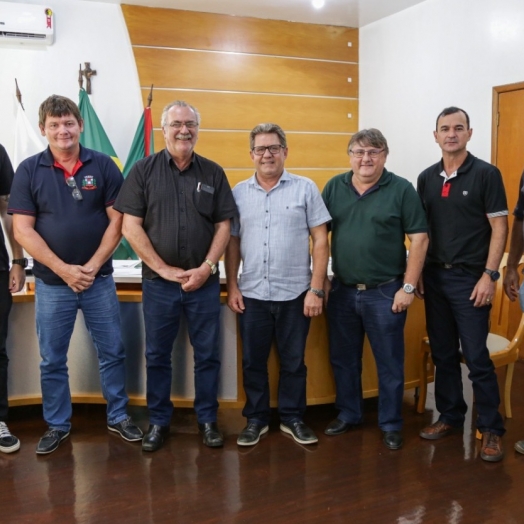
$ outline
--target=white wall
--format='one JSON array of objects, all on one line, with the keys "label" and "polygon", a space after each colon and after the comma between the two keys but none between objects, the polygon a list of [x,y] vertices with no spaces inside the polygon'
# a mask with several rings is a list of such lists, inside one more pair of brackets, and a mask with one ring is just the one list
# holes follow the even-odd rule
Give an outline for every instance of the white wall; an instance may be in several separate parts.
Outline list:
[{"label": "white wall", "polygon": [[52,7],[55,14],[56,39],[54,45],[47,47],[32,45],[0,45],[0,141],[12,157],[14,147],[14,98],[16,77],[22,93],[22,100],[28,117],[38,132],[38,109],[41,102],[51,94],[65,95],[78,103],[78,69],[80,63],[91,62],[91,67],[97,71],[97,76],[93,76],[91,101],[118,155],[123,162],[126,158],[143,108],[135,63],[124,19],[119,5],[112,5],[96,2],[84,2],[76,0],[27,0],[33,4],[40,4]]},{"label": "white wall", "polygon": [[427,0],[425,2],[360,29],[360,128],[377,127],[384,133],[391,148],[387,165],[390,170],[415,182],[420,171],[440,159],[440,151],[432,135],[437,114],[446,106],[455,105],[464,108],[470,115],[473,135],[469,148],[473,154],[490,162],[491,155],[492,90],[494,86],[524,81],[524,2],[519,0]]}]

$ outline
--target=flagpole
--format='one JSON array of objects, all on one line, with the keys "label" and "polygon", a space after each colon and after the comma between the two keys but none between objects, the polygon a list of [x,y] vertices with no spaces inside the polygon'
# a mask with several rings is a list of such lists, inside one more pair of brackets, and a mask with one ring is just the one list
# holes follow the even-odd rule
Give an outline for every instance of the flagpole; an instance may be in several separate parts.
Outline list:
[{"label": "flagpole", "polygon": [[22,95],[17,82],[17,80],[15,77],[16,93],[16,97],[23,110],[25,111],[25,109],[22,102]]},{"label": "flagpole", "polygon": [[153,100],[153,85],[152,83],[149,95],[147,99],[148,105],[147,103],[147,108],[150,108],[151,104]]}]

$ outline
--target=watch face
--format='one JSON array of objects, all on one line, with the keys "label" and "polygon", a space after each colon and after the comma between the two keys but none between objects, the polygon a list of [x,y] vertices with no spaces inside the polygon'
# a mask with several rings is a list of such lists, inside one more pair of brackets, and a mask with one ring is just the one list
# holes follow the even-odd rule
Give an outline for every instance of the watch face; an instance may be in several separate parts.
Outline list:
[{"label": "watch face", "polygon": [[403,285],[403,289],[405,293],[410,294],[414,293],[415,289],[416,288],[412,285],[407,283]]},{"label": "watch face", "polygon": [[497,281],[500,277],[500,273],[497,271],[493,271],[490,276],[492,280],[493,281]]}]

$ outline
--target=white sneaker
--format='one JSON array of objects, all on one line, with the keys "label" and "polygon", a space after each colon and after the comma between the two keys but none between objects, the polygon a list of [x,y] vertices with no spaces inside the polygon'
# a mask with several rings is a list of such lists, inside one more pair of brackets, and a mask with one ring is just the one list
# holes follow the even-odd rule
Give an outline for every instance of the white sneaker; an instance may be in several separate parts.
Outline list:
[{"label": "white sneaker", "polygon": [[5,422],[0,421],[0,452],[7,453],[11,453],[17,451],[20,447],[20,443],[19,439],[11,434]]}]

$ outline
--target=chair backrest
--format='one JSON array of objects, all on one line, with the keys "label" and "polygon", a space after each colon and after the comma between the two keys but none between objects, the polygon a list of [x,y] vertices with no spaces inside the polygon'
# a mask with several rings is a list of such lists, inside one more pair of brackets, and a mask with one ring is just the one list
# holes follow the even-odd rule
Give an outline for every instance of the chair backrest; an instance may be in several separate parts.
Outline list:
[{"label": "chair backrest", "polygon": [[[514,336],[514,333],[508,333],[511,310],[518,308],[518,304],[512,305],[504,291],[503,283],[507,269],[507,260],[508,254],[505,253],[502,259],[499,267],[500,277],[496,284],[495,293],[492,302],[492,307],[490,315],[490,332],[509,339]],[[524,257],[522,257],[519,267],[519,275],[524,265]]]}]

